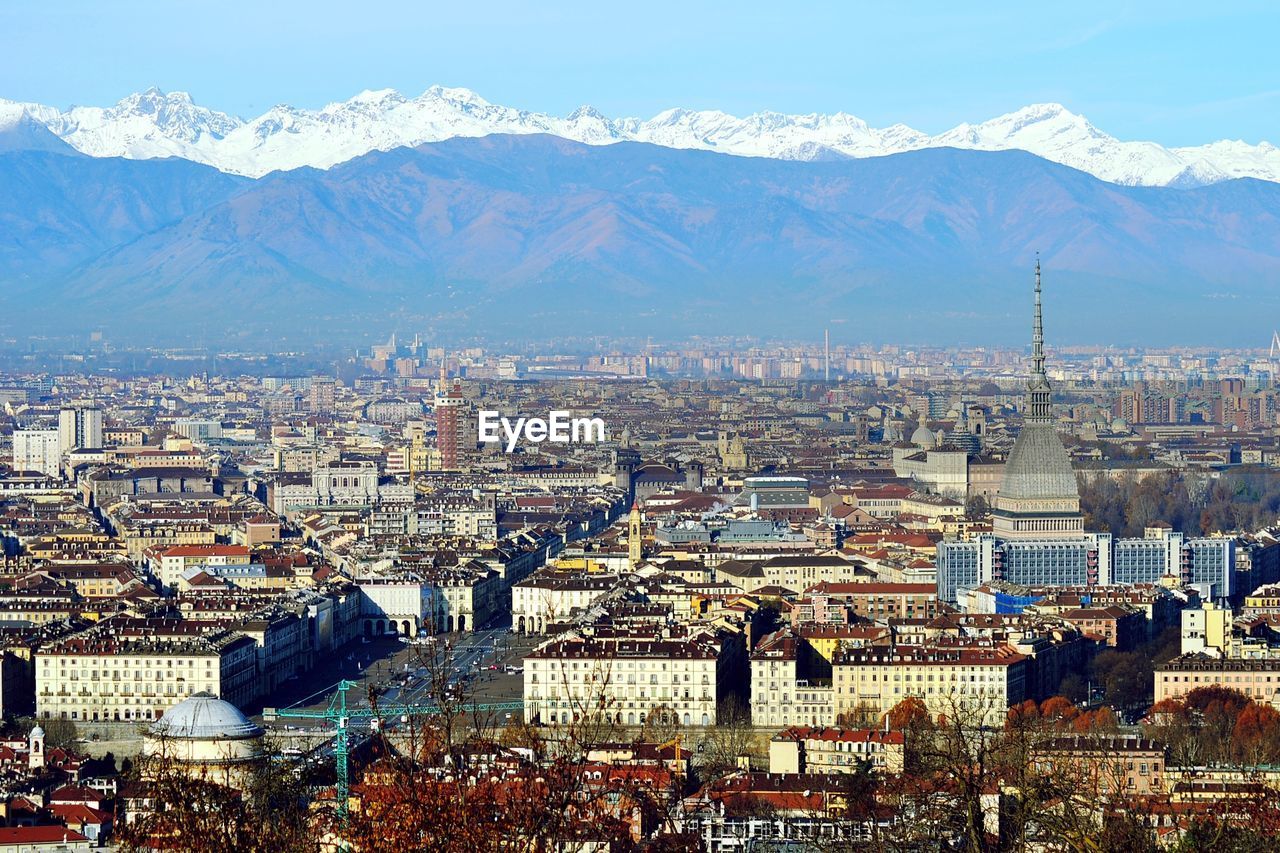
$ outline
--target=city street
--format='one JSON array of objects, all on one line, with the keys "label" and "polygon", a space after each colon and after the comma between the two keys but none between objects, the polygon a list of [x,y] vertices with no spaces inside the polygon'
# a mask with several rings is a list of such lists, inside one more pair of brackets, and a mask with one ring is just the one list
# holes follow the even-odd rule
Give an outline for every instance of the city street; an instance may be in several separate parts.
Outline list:
[{"label": "city street", "polygon": [[[347,694],[348,708],[354,712],[347,726],[353,750],[371,734],[369,713],[371,688],[378,690],[377,702],[380,707],[431,707],[437,698],[430,673],[432,655],[448,649],[447,682],[450,689],[457,689],[469,703],[503,703],[519,701],[522,693],[522,674],[508,671],[505,667],[522,668],[523,656],[536,645],[538,639],[511,634],[504,624],[478,631],[441,635],[430,638],[433,642],[402,642],[393,637],[352,644],[336,656],[332,664],[306,677],[307,682],[325,685],[306,694],[297,688],[283,692],[279,706],[268,700],[265,706],[283,710],[322,711],[328,707],[342,678],[357,683]],[[332,725],[322,720],[281,717],[262,722],[281,742],[313,754],[313,761],[332,756]],[[496,726],[520,715],[518,711],[503,711],[492,720]],[[401,723],[396,713],[383,723],[392,729]]]}]

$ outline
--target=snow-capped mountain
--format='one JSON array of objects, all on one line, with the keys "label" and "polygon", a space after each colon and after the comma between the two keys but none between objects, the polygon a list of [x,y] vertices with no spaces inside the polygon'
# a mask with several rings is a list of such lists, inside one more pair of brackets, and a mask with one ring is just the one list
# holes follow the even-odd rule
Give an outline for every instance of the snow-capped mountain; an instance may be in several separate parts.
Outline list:
[{"label": "snow-capped mountain", "polygon": [[185,91],[165,93],[154,87],[144,92],[130,95],[111,107],[76,107],[63,111],[37,104],[19,104],[3,101],[0,106],[19,107],[79,151],[95,157],[117,156],[133,159],[148,159],[173,156],[217,166],[216,157],[217,143],[242,123],[240,119],[196,105]]},{"label": "snow-capped mountain", "polygon": [[58,153],[76,153],[68,144],[51,132],[45,124],[34,117],[20,105],[4,103],[0,103],[0,152],[9,151],[50,151]]},{"label": "snow-capped mountain", "polygon": [[249,121],[199,106],[185,93],[149,89],[108,108],[74,107],[64,112],[51,107],[0,100],[0,109],[23,112],[84,154],[139,159],[174,156],[214,166],[222,171],[257,177],[272,171],[309,166],[324,169],[372,151],[496,133],[516,134],[545,133],[593,145],[635,140],[674,148],[711,150],[734,155],[799,160],[878,156],[925,148],[950,147],[986,150],[1024,150],[1115,183],[1129,185],[1196,186],[1244,176],[1280,183],[1280,149],[1266,142],[1256,145],[1226,140],[1195,147],[1166,148],[1154,142],[1120,141],[1058,104],[1036,104],[976,125],[964,124],[933,137],[900,124],[877,130],[850,113],[795,115],[765,112],[739,118],[719,111],[667,110],[650,119],[608,117],[585,105],[564,118],[492,104],[467,89],[435,86],[411,99],[393,90],[368,91],[314,111],[280,105]]}]

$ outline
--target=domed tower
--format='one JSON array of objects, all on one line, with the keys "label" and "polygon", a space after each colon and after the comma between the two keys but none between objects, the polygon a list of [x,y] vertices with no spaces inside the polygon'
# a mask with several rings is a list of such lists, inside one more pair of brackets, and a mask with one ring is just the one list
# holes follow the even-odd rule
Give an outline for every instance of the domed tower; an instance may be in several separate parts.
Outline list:
[{"label": "domed tower", "polygon": [[28,757],[28,765],[30,770],[39,770],[45,766],[45,732],[38,724],[29,732],[28,744],[29,748]]},{"label": "domed tower", "polygon": [[1068,456],[1055,427],[1052,406],[1052,388],[1045,372],[1042,318],[1040,265],[1037,259],[1035,274],[1035,293],[1032,348],[1032,369],[1027,386],[1024,423],[1006,463],[1002,483],[995,497],[993,511],[993,534],[1002,539],[1076,538],[1083,534],[1083,524],[1077,480]]}]

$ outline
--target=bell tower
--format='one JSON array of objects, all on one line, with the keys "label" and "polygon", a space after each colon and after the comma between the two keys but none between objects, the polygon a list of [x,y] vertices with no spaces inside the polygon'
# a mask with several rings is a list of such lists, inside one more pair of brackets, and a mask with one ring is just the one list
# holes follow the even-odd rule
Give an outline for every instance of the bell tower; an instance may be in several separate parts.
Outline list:
[{"label": "bell tower", "polygon": [[643,558],[642,551],[642,514],[637,500],[633,504],[629,517],[628,530],[628,553],[629,565],[632,569],[636,568]]},{"label": "bell tower", "polygon": [[28,744],[29,748],[28,759],[29,769],[34,770],[42,769],[45,765],[45,731],[37,724],[29,734]]}]

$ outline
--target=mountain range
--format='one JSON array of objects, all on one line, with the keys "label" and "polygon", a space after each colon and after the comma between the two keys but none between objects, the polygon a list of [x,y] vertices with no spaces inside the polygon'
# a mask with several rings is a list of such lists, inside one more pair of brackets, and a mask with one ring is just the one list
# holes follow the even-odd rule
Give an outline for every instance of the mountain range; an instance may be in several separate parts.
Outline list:
[{"label": "mountain range", "polygon": [[886,156],[800,160],[737,156],[634,142],[594,146],[546,134],[494,134],[370,152],[325,169],[303,167],[251,179],[188,160],[86,156],[25,109],[0,110],[0,283],[6,295],[1,321],[22,329],[108,325],[154,341],[199,327],[218,335],[250,325],[267,334],[341,335],[354,328],[383,329],[405,317],[453,335],[537,337],[608,334],[814,334],[825,324],[855,340],[1021,341],[1028,336],[1030,270],[1037,250],[1045,264],[1050,340],[1112,341],[1261,339],[1280,306],[1280,185],[1249,178],[1190,188],[1122,186],[1024,152],[926,148]]},{"label": "mountain range", "polygon": [[678,149],[697,149],[744,156],[807,161],[869,157],[942,147],[990,151],[1023,150],[1121,185],[1194,187],[1242,177],[1280,182],[1280,150],[1271,144],[1224,140],[1193,147],[1167,148],[1153,142],[1117,140],[1059,104],[1035,104],[978,124],[962,124],[934,137],[900,124],[877,130],[850,113],[795,115],[765,112],[739,118],[722,112],[669,109],[649,119],[610,118],[585,105],[564,118],[492,104],[467,89],[434,86],[415,98],[390,90],[367,91],[315,111],[280,105],[249,121],[195,104],[187,93],[152,89],[128,96],[112,107],[74,107],[64,110],[38,104],[0,100],[0,110],[21,111],[80,152],[91,156],[142,159],[176,157],[212,166],[223,172],[254,177],[305,166],[325,169],[367,153],[451,139],[499,134],[547,134],[596,146],[632,140]]}]

